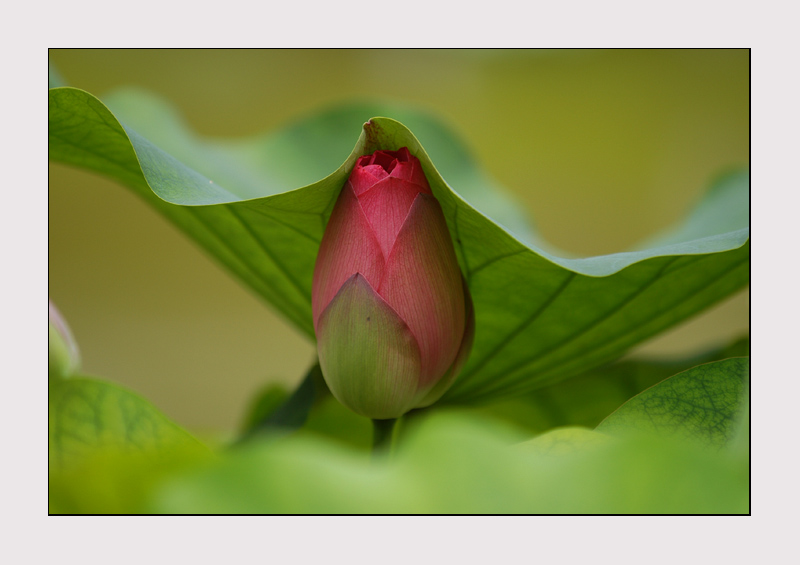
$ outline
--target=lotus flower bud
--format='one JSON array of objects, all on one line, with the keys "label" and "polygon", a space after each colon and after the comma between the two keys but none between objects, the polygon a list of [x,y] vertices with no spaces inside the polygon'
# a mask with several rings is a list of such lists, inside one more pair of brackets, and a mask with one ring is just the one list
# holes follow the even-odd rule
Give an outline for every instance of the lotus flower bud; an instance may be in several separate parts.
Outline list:
[{"label": "lotus flower bud", "polygon": [[321,243],[313,277],[312,308],[320,363],[324,377],[334,397],[357,413],[375,419],[397,418],[412,408],[427,406],[439,399],[454,381],[471,348],[474,331],[474,316],[470,295],[459,268],[442,209],[432,193],[419,161],[403,148],[397,151],[380,151],[359,158],[334,207]]},{"label": "lotus flower bud", "polygon": [[49,378],[59,378],[68,376],[76,371],[81,363],[77,345],[64,319],[51,301],[49,301]]}]

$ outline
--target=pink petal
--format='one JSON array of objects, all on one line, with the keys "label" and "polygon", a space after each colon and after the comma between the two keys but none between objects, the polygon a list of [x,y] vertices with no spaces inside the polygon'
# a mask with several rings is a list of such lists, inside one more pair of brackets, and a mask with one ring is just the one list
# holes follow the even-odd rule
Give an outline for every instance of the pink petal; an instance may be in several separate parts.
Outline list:
[{"label": "pink petal", "polygon": [[447,372],[425,395],[415,406],[415,408],[420,408],[428,406],[440,399],[443,394],[447,391],[456,379],[467,360],[471,351],[474,340],[475,332],[475,318],[473,302],[468,288],[462,275],[462,280],[464,292],[466,317],[464,334],[453,364]]},{"label": "pink petal", "polygon": [[360,414],[375,419],[397,418],[411,409],[419,398],[420,356],[418,345],[409,328],[361,275],[357,274],[346,281],[320,317],[317,332],[319,358],[324,378],[334,396],[343,404]]},{"label": "pink petal", "polygon": [[381,249],[385,257],[388,257],[397,236],[417,195],[420,191],[418,185],[396,178],[389,177],[379,182],[358,197],[365,214],[380,244]]},{"label": "pink petal", "polygon": [[315,330],[321,314],[346,280],[356,273],[361,273],[373,286],[377,286],[382,277],[384,260],[380,245],[374,234],[349,182],[342,190],[330,218],[321,243],[315,266],[312,287],[312,310]]},{"label": "pink petal", "polygon": [[420,162],[415,157],[411,156],[410,160],[405,162],[398,162],[391,172],[390,176],[394,178],[402,179],[417,185],[421,193],[432,194],[430,187],[422,169]]},{"label": "pink petal", "polygon": [[445,220],[439,204],[433,196],[418,194],[400,231],[387,261],[378,292],[408,325],[418,342],[421,353],[423,387],[443,376],[454,361],[463,337],[465,325],[465,302],[462,278]]},{"label": "pink petal", "polygon": [[376,183],[390,175],[379,165],[368,165],[366,166],[356,166],[351,173],[349,180],[353,187],[354,193],[358,196],[370,189]]},{"label": "pink petal", "polygon": [[387,174],[392,172],[393,167],[397,164],[398,156],[392,151],[377,151],[373,153],[371,160],[371,164],[380,166],[385,170]]}]

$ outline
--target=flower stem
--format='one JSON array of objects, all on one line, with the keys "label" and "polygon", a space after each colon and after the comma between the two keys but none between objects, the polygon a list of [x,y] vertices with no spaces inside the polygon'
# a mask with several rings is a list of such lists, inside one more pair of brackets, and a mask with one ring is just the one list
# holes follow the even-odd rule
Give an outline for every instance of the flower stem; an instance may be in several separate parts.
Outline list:
[{"label": "flower stem", "polygon": [[392,443],[392,433],[397,419],[373,419],[373,438],[372,453],[374,459],[390,452]]}]

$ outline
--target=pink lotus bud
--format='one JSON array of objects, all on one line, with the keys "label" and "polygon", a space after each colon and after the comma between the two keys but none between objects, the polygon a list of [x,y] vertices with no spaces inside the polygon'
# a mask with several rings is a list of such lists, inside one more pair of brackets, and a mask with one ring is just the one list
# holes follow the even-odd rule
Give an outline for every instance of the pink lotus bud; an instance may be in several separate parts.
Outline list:
[{"label": "pink lotus bud", "polygon": [[397,418],[412,408],[428,406],[440,398],[453,382],[471,349],[474,332],[474,317],[469,292],[461,274],[441,207],[433,195],[418,159],[405,148],[395,151],[380,151],[359,158],[334,207],[319,250],[313,279],[312,306],[321,369],[333,396],[357,413],[376,419]]},{"label": "pink lotus bud", "polygon": [[49,374],[50,378],[66,377],[75,372],[80,364],[80,358],[77,346],[68,326],[59,312],[51,301],[49,301]]}]

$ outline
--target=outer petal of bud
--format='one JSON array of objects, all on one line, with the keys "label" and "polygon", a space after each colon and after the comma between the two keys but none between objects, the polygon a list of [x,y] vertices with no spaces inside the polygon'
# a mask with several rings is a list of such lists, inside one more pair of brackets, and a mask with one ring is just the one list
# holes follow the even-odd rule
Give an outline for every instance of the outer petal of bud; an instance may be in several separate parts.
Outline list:
[{"label": "outer petal of bud", "polygon": [[338,400],[359,414],[376,419],[396,418],[412,408],[418,396],[418,385],[420,370],[419,348],[409,328],[373,289],[363,276],[356,274],[346,281],[320,318],[317,331],[319,359],[323,374],[332,393]]}]

